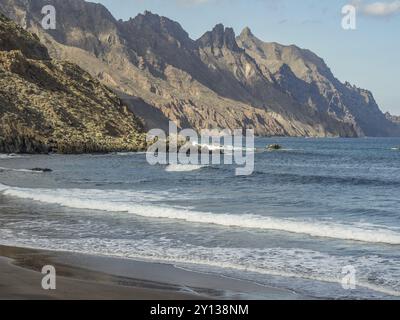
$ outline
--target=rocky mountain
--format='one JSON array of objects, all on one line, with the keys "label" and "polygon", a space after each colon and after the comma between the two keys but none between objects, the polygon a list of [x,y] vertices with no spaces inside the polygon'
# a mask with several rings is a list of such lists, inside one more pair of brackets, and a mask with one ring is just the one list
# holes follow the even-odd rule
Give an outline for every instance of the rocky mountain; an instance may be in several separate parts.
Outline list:
[{"label": "rocky mountain", "polygon": [[319,113],[328,114],[338,120],[353,124],[359,135],[376,136],[398,135],[398,128],[388,123],[386,118],[379,108],[373,97],[372,93],[366,90],[360,89],[348,83],[342,83],[334,77],[331,71],[322,59],[310,51],[293,46],[285,46],[275,43],[265,43],[253,35],[250,29],[246,28],[237,39],[239,44],[257,63],[269,73],[272,73],[274,78],[282,90],[286,92],[298,101]]},{"label": "rocky mountain", "polygon": [[57,61],[51,59],[46,48],[35,35],[28,32],[0,13],[0,152],[13,153],[23,152],[28,153],[59,152],[63,153],[102,152],[125,150],[136,150],[144,148],[144,136],[141,132],[141,123],[113,92],[76,65],[69,62]]},{"label": "rocky mountain", "polygon": [[[383,136],[400,135],[400,128],[389,121],[379,109],[371,93],[337,80],[321,58],[309,51],[293,46],[284,46],[274,43],[265,43],[255,37],[247,27],[237,38],[233,29],[218,25],[197,40],[192,40],[187,33],[178,23],[166,18],[147,12],[127,21],[116,20],[104,6],[80,0],[0,0],[0,10],[30,31],[35,32],[48,48],[51,57],[76,63],[118,94],[135,114],[141,118],[147,128],[166,128],[169,119],[175,121],[180,128],[193,128],[199,130],[205,128],[252,128],[260,135],[319,136]],[[41,26],[42,6],[52,4],[57,12],[57,30],[44,30]]]}]

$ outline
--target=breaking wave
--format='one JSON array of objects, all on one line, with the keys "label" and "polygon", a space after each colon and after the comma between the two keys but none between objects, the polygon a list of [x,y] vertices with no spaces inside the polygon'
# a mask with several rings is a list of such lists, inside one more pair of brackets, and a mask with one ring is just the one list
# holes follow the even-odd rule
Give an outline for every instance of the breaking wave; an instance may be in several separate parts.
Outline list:
[{"label": "breaking wave", "polygon": [[26,169],[18,169],[10,168],[0,167],[0,171],[9,171],[16,172],[33,173],[44,173],[44,171],[43,169],[39,170],[40,169],[36,170]]},{"label": "breaking wave", "polygon": [[[307,220],[278,218],[259,215],[245,214],[220,214],[196,211],[183,208],[167,207],[152,203],[153,200],[159,201],[161,196],[138,192],[118,190],[68,189],[35,189],[10,187],[0,184],[0,191],[5,195],[78,209],[97,210],[102,211],[127,213],[149,218],[171,219],[194,223],[216,225],[220,226],[250,229],[282,231],[291,233],[302,234],[315,237],[357,241],[369,243],[381,243],[395,245],[400,245],[400,233],[384,227],[359,224],[352,224],[336,223],[314,220]],[[163,194],[161,198],[169,196]]]},{"label": "breaking wave", "polygon": [[189,165],[179,164],[170,164],[172,165],[168,165],[165,169],[165,171],[170,172],[187,172],[196,171],[201,169],[205,167],[206,166],[199,165],[195,165],[187,164]]}]

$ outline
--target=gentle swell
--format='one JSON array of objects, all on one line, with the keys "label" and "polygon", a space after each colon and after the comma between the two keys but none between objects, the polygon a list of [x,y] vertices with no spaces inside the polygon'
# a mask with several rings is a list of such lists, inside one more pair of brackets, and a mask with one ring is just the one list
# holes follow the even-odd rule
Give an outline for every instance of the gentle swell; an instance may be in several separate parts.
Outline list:
[{"label": "gentle swell", "polygon": [[75,189],[36,189],[12,188],[0,184],[0,191],[6,195],[79,209],[98,210],[112,212],[125,212],[149,218],[157,218],[172,219],[195,223],[211,224],[228,227],[281,231],[318,237],[374,243],[382,243],[396,245],[400,245],[400,233],[380,227],[367,227],[363,225],[348,225],[336,223],[329,223],[313,220],[301,220],[276,218],[257,215],[218,214],[207,212],[199,212],[179,208],[165,207],[152,204],[139,193],[122,194],[117,191],[111,191]]},{"label": "gentle swell", "polygon": [[387,180],[373,179],[354,177],[348,176],[350,177],[325,176],[319,175],[306,175],[286,173],[277,173],[257,171],[253,173],[256,175],[268,175],[269,179],[274,179],[273,181],[277,183],[286,183],[291,184],[295,183],[300,184],[318,184],[329,185],[336,184],[340,185],[373,186],[400,186],[400,180]]}]

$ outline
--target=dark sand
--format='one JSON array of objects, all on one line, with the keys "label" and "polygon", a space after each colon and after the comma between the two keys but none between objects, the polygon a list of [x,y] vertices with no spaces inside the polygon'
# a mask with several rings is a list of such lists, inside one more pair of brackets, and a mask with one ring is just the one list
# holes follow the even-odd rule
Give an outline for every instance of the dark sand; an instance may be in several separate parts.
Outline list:
[{"label": "dark sand", "polygon": [[[0,246],[0,299],[93,299],[97,300],[108,299],[131,300],[190,300],[213,299],[264,299],[268,300],[295,299],[300,299],[304,298],[292,292],[263,286],[248,282],[231,279],[214,275],[198,273],[177,268],[172,265],[96,256],[72,253]],[[53,265],[57,272],[57,290],[47,291],[42,289],[41,284],[43,276],[40,272],[44,265]]]}]

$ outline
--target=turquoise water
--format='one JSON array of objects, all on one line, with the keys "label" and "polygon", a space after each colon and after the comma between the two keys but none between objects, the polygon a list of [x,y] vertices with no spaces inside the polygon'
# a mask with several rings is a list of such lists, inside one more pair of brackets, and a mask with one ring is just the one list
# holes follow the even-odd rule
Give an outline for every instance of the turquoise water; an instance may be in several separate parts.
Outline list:
[{"label": "turquoise water", "polygon": [[[66,250],[147,260],[164,261],[198,271],[215,273],[288,289],[317,298],[400,298],[400,152],[400,139],[326,139],[266,138],[256,140],[257,147],[262,148],[271,143],[279,143],[285,147],[282,151],[255,153],[255,172],[250,176],[235,176],[235,166],[227,165],[198,167],[188,166],[148,166],[145,154],[80,155],[76,156],[50,155],[0,156],[0,243],[60,250]],[[356,290],[344,290],[341,283],[345,266],[355,267]],[[35,167],[52,168],[52,173],[36,173],[28,170]]]}]

